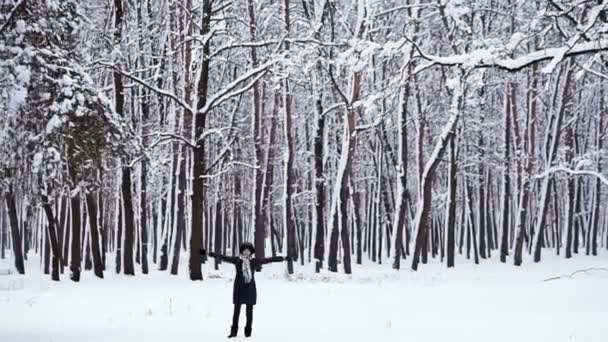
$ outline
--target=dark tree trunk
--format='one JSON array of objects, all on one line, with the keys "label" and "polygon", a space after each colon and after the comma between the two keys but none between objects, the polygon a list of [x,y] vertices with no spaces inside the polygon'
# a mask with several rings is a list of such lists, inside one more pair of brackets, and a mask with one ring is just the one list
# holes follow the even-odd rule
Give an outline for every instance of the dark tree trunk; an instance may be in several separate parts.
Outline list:
[{"label": "dark tree trunk", "polygon": [[433,154],[434,158],[428,161],[422,174],[420,191],[421,192],[418,209],[415,220],[417,234],[414,255],[412,262],[412,269],[417,271],[421,256],[424,258],[424,250],[428,244],[429,226],[429,222],[432,200],[432,194],[434,174],[448,145],[449,140],[453,134],[460,116],[460,107],[462,103],[462,94],[454,94],[453,112],[451,117],[443,129],[443,133],[436,145]]},{"label": "dark tree trunk", "polygon": [[[131,183],[131,169],[127,166],[125,161],[125,166],[123,166],[122,173],[121,188],[124,207],[125,232],[124,251],[124,273],[128,275],[134,275],[133,253],[134,243],[134,233],[135,233]],[[124,105],[124,87],[121,73],[118,70],[113,73],[115,93],[115,111],[125,118]],[[123,5],[123,0],[114,0],[115,19],[114,42],[116,45],[120,45],[122,41]]]},{"label": "dark tree trunk", "polygon": [[447,228],[447,267],[455,267],[455,237],[456,205],[456,193],[457,181],[456,177],[457,171],[455,152],[455,138],[452,134],[450,138],[450,159],[448,187],[448,193],[447,216],[446,222]]},{"label": "dark tree trunk", "polygon": [[115,261],[116,273],[120,275],[122,268],[122,247],[123,225],[123,206],[122,201],[123,200],[119,199],[117,205],[118,214],[118,218],[116,238],[116,257]]},{"label": "dark tree trunk", "polygon": [[[596,177],[595,182],[595,205],[593,210],[594,212],[593,216],[591,249],[592,255],[597,256],[598,239],[601,211],[600,203],[602,200],[601,183],[600,179]],[[608,114],[608,110],[605,106],[604,93],[604,88],[602,88],[600,92],[600,110],[597,121],[596,136],[596,143],[597,151],[603,151],[603,136],[607,133],[603,126],[603,117]],[[602,175],[602,154],[598,152],[597,159],[597,172]]]},{"label": "dark tree trunk", "polygon": [[408,164],[407,160],[408,152],[407,137],[408,139],[407,126],[407,110],[410,86],[407,82],[402,95],[398,128],[399,136],[398,186],[398,197],[396,200],[397,212],[396,212],[394,256],[393,269],[400,269],[400,262],[403,249],[403,234],[406,220],[407,208],[407,172]]},{"label": "dark tree trunk", "polygon": [[[315,225],[316,229],[315,234],[314,256],[316,261],[316,272],[319,272],[323,265],[325,249],[325,217],[324,213],[325,205],[325,184],[323,158],[323,141],[325,126],[325,119],[323,112],[322,95],[319,93],[316,103],[317,116],[316,129],[314,140],[314,154],[315,176],[315,202],[316,220]],[[360,255],[358,255],[358,264],[359,260]]]},{"label": "dark tree trunk", "polygon": [[177,224],[175,238],[173,241],[173,255],[170,273],[173,275],[178,275],[179,260],[183,236],[185,234],[186,222],[186,216],[185,209],[187,192],[186,179],[187,178],[186,173],[188,169],[187,164],[187,160],[186,158],[189,154],[186,146],[182,146],[180,153],[182,157],[180,161],[178,179],[177,210],[176,216]]},{"label": "dark tree trunk", "polygon": [[[570,60],[564,66],[566,74],[562,90],[562,95],[560,104],[556,114],[555,121],[553,127],[549,126],[549,132],[551,132],[551,139],[547,139],[547,167],[551,166],[556,158],[560,137],[563,119],[567,110],[566,108],[570,100],[570,85],[573,68]],[[550,182],[554,181],[552,176],[548,176],[543,181],[541,192],[541,201],[539,209],[539,216],[537,220],[537,241],[534,253],[534,262],[539,262],[541,259],[541,253],[544,243],[544,239],[546,224],[546,216],[550,194],[549,190]]]},{"label": "dark tree trunk", "polygon": [[[4,206],[0,205],[0,259],[5,259],[5,252],[7,236],[6,221],[4,210]],[[0,195],[0,199],[2,197],[1,193]]]},{"label": "dark tree trunk", "polygon": [[141,249],[140,253],[141,255],[141,259],[142,273],[147,275],[149,271],[148,258],[148,221],[147,198],[146,188],[147,184],[147,161],[143,159],[142,163],[141,176],[141,187],[140,220],[140,231]]},{"label": "dark tree trunk", "polygon": [[100,243],[98,223],[97,216],[97,210],[96,195],[89,193],[85,195],[88,213],[90,233],[90,240],[89,242],[93,258],[93,266],[95,275],[100,278],[103,278],[103,266],[101,252],[100,247]]},{"label": "dark tree trunk", "polygon": [[[44,274],[50,274],[50,261],[51,257],[50,248],[50,238],[48,233],[44,233],[42,229],[40,229],[40,235],[43,236],[44,242]],[[48,232],[48,227],[49,225],[47,223],[47,230]]]},{"label": "dark tree trunk", "polygon": [[75,195],[71,197],[71,220],[72,226],[71,249],[70,267],[71,275],[71,280],[72,280],[78,283],[80,279],[81,265],[81,212],[80,207],[81,203],[80,194],[76,193]]},{"label": "dark tree trunk", "polygon": [[15,202],[15,197],[11,188],[5,194],[5,198],[7,207],[11,231],[12,241],[12,248],[15,261],[15,268],[19,274],[25,274],[24,258],[23,254],[21,237],[19,229],[17,210]]},{"label": "dark tree trunk", "polygon": [[[48,228],[46,250],[50,249],[52,252],[52,280],[57,281],[61,280],[60,279],[61,249],[59,245],[59,241],[56,232],[56,221],[50,203],[48,203],[48,199],[44,195],[42,199],[44,209],[48,223]],[[46,267],[46,261],[45,263],[45,269]]]},{"label": "dark tree trunk", "polygon": [[[218,198],[216,198],[215,209],[214,233],[214,252],[219,256],[215,258],[215,270],[218,270],[220,261],[219,255],[221,255],[222,236],[222,232],[221,217],[222,209],[221,200]],[[218,194],[220,193],[218,190]],[[256,252],[257,255],[257,249]]]},{"label": "dark tree trunk", "polygon": [[[198,79],[197,92],[198,96],[197,107],[197,112],[195,118],[195,146],[193,156],[193,163],[194,177],[192,189],[193,193],[191,204],[191,212],[192,216],[189,267],[191,280],[202,280],[201,257],[197,251],[203,247],[204,194],[205,150],[205,142],[202,138],[206,123],[206,113],[202,111],[207,102],[207,96],[209,84],[210,54],[210,40],[206,40],[202,50],[202,62],[200,66],[200,73]],[[201,35],[206,36],[211,30],[212,0],[203,0],[202,7],[202,16]]]}]

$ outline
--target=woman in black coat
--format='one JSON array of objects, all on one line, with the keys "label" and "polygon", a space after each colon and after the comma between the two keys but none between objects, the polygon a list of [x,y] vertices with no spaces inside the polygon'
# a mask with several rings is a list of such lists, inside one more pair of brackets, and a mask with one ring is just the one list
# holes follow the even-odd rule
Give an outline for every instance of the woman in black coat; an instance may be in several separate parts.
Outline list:
[{"label": "woman in black coat", "polygon": [[[223,261],[235,265],[236,273],[233,290],[233,300],[234,308],[232,324],[229,339],[237,336],[239,317],[242,303],[246,305],[246,317],[245,336],[250,338],[252,330],[253,308],[257,301],[257,291],[255,281],[255,272],[261,265],[274,262],[281,262],[287,260],[287,258],[281,257],[264,258],[260,259],[252,257],[256,250],[251,243],[245,243],[240,246],[240,255],[237,257],[230,257],[213,253],[209,253],[209,257],[219,257]],[[205,250],[201,250],[201,254],[205,254]]]}]

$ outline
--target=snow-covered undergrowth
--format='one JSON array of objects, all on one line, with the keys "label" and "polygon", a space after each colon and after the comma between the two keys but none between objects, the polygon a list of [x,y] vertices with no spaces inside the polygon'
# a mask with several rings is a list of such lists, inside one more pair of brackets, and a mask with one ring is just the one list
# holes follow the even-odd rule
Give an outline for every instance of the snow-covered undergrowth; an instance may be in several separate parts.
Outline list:
[{"label": "snow-covered undergrowth", "polygon": [[[311,266],[300,267],[294,276],[285,276],[285,264],[272,264],[257,275],[258,303],[254,312],[253,341],[371,341],[428,342],[443,341],[563,341],[606,342],[606,324],[608,320],[608,254],[597,257],[578,256],[570,261],[547,255],[541,264],[528,263],[519,268],[493,260],[480,265],[461,263],[452,271],[439,264],[424,265],[419,272],[390,270],[390,265],[367,265],[355,267],[353,276],[326,273],[314,274]],[[37,271],[39,260],[30,257],[27,276],[0,275],[0,342],[62,341],[150,341],[223,341],[228,332],[232,307],[231,300],[233,265],[222,265],[219,271],[212,270],[211,263],[205,266],[206,281],[190,282],[183,264],[179,277],[156,271],[149,275],[118,276],[106,271],[106,279],[100,281],[87,271],[80,283],[72,283],[65,274],[59,284]],[[0,260],[0,269],[10,268],[10,260]]]}]

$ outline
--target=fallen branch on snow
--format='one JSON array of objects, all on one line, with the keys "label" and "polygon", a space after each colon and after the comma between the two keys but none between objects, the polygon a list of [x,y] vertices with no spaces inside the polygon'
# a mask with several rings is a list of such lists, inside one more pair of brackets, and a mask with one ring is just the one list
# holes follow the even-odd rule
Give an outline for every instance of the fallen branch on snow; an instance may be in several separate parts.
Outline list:
[{"label": "fallen branch on snow", "polygon": [[542,280],[544,282],[546,282],[560,279],[565,278],[573,279],[575,274],[582,273],[587,273],[590,271],[601,271],[608,272],[608,268],[603,268],[591,267],[593,268],[581,269],[583,270],[578,270],[568,275],[565,275],[553,277]]}]

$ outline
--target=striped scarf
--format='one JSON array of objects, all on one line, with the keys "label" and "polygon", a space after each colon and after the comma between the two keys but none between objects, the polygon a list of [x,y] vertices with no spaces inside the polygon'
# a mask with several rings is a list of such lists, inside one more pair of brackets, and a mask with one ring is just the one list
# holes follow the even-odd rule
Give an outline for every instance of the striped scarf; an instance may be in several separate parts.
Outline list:
[{"label": "striped scarf", "polygon": [[250,283],[252,279],[252,275],[250,263],[251,258],[240,256],[240,258],[242,262],[242,271],[245,283]]}]

